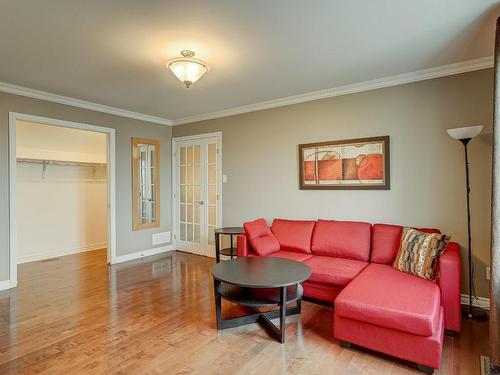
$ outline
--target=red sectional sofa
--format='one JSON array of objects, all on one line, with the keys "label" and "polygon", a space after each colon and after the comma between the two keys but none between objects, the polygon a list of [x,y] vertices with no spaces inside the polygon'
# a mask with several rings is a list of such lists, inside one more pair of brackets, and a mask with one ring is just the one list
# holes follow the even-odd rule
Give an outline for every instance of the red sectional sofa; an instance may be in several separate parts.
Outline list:
[{"label": "red sectional sofa", "polygon": [[[312,269],[312,276],[303,284],[304,296],[330,304],[334,304],[334,336],[345,345],[354,344],[417,363],[422,370],[430,372],[440,366],[444,330],[459,332],[461,325],[460,302],[460,255],[458,243],[450,242],[440,258],[440,276],[438,284],[404,273],[392,267],[398,250],[403,226],[329,220],[303,221],[275,219],[270,229],[263,230],[267,225],[263,219],[254,222],[245,223],[246,234],[238,236],[237,243],[238,256],[258,256],[250,244],[249,237],[254,244],[263,243],[268,256],[286,258],[305,263]],[[435,229],[417,228],[422,231],[439,232]]]}]

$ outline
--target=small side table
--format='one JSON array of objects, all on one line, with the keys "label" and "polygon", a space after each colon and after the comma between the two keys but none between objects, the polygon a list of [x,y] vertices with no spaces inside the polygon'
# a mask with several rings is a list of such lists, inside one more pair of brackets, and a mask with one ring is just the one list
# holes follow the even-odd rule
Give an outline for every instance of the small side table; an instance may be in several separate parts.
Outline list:
[{"label": "small side table", "polygon": [[[218,228],[214,230],[215,236],[215,242],[216,262],[219,263],[220,261],[220,255],[230,256],[232,260],[236,253],[236,249],[234,246],[233,236],[244,233],[244,229],[241,227],[224,227],[222,228]],[[225,235],[229,235],[231,238],[231,244],[229,248],[220,249],[220,236],[221,234]]]}]

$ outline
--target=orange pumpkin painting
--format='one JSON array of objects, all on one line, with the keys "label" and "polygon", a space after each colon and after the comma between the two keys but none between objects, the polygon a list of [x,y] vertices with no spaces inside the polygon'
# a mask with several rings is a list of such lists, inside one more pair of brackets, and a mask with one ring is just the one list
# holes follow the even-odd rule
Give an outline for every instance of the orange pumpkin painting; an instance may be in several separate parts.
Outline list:
[{"label": "orange pumpkin painting", "polygon": [[389,137],[378,137],[368,139],[299,145],[301,165],[301,174],[300,188],[307,188],[350,188],[388,188],[389,167],[388,158]]}]

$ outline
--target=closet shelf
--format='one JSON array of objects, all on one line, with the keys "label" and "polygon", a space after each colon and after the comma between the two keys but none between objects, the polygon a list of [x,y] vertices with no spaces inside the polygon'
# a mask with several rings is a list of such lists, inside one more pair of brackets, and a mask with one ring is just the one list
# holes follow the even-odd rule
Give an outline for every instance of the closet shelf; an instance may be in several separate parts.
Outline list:
[{"label": "closet shelf", "polygon": [[77,166],[98,167],[106,167],[106,163],[81,162],[73,161],[52,160],[42,159],[19,158],[17,158],[17,163],[41,164],[46,166],[55,165]]}]

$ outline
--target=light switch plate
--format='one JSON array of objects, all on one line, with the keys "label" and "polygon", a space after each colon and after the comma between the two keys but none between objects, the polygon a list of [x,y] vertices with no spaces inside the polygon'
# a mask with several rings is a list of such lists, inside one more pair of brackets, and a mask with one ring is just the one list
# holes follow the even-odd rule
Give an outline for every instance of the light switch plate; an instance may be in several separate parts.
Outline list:
[{"label": "light switch plate", "polygon": [[227,183],[228,180],[227,175],[223,174],[222,177],[222,181],[223,183]]},{"label": "light switch plate", "polygon": [[171,240],[171,236],[170,232],[163,232],[159,233],[156,233],[152,235],[152,245],[161,245],[159,244],[169,243]]}]

